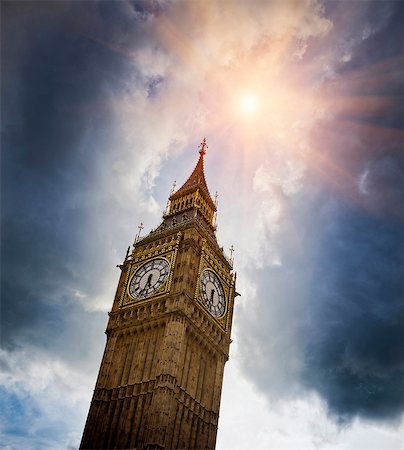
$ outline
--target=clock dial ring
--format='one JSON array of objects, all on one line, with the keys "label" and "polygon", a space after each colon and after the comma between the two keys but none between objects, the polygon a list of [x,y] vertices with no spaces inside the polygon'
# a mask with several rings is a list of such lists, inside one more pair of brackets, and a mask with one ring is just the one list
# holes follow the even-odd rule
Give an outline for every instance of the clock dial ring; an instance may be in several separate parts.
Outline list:
[{"label": "clock dial ring", "polygon": [[170,270],[170,263],[164,258],[159,257],[148,261],[137,269],[132,277],[128,286],[128,292],[131,297],[137,300],[141,300],[149,297],[155,293],[161,288],[168,278]]},{"label": "clock dial ring", "polygon": [[223,316],[226,310],[226,301],[222,284],[219,278],[216,273],[209,269],[205,269],[202,273],[200,279],[200,291],[203,303],[210,313],[210,314],[216,318],[219,318]]}]

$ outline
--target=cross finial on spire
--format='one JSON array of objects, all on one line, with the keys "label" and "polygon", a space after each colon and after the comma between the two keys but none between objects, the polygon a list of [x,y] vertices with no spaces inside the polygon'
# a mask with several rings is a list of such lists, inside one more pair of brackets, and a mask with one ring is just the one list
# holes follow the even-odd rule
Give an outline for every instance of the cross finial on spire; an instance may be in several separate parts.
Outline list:
[{"label": "cross finial on spire", "polygon": [[170,195],[167,201],[165,213],[164,211],[163,216],[169,213],[170,205],[170,198],[175,191],[176,183],[176,181],[174,181],[170,192]]},{"label": "cross finial on spire", "polygon": [[206,139],[205,137],[201,143],[198,148],[200,148],[199,153],[200,153],[202,157],[203,156],[206,154],[206,150],[208,147],[206,143]]},{"label": "cross finial on spire", "polygon": [[232,244],[229,250],[230,250],[230,260],[232,265],[234,263],[234,259],[233,254],[235,250],[234,246],[232,245],[234,244]]},{"label": "cross finial on spire", "polygon": [[174,181],[171,189],[170,195],[171,195],[175,192],[176,182],[177,181]]},{"label": "cross finial on spire", "polygon": [[141,230],[142,231],[144,227],[142,221],[138,227],[138,231],[139,230],[135,238],[133,246],[135,246],[136,242],[140,239]]}]

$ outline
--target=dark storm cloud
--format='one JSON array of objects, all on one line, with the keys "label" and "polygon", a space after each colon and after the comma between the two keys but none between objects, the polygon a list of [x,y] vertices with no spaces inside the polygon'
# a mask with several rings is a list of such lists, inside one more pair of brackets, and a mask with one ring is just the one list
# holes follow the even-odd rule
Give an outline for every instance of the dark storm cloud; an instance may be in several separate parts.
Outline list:
[{"label": "dark storm cloud", "polygon": [[[2,132],[2,285],[2,343],[7,346],[33,339],[45,341],[46,333],[52,335],[65,326],[64,304],[72,300],[73,292],[65,289],[90,282],[91,261],[96,250],[90,239],[89,218],[93,213],[90,193],[99,151],[111,144],[108,137],[111,132],[107,99],[111,91],[125,89],[127,71],[137,74],[133,61],[124,55],[126,46],[134,47],[145,38],[130,5],[125,3],[94,2],[2,2],[2,79],[1,94],[3,127]],[[143,14],[153,14],[144,8]]]},{"label": "dark storm cloud", "polygon": [[[323,176],[311,173],[311,183],[322,183],[324,192],[312,198],[312,215],[317,218],[316,234],[306,236],[312,249],[310,265],[314,268],[314,275],[306,297],[307,321],[302,334],[304,365],[302,381],[305,386],[319,393],[327,403],[330,413],[343,422],[357,416],[378,420],[388,420],[400,417],[404,410],[404,328],[404,209],[402,200],[404,196],[404,158],[403,131],[394,129],[403,123],[395,103],[390,103],[376,115],[364,117],[357,113],[350,122],[343,116],[341,123],[333,127],[333,137],[326,136],[327,124],[318,131],[318,141],[325,143],[326,157],[333,163],[332,167],[320,167]],[[384,83],[373,86],[371,91],[357,93],[361,95],[394,95],[390,86],[397,86],[397,66],[379,64],[378,69],[383,73]],[[378,63],[377,57],[384,52],[370,51],[368,62]],[[330,184],[331,179],[337,180],[337,186]]]},{"label": "dark storm cloud", "polygon": [[378,419],[388,419],[401,414],[404,408],[404,353],[403,349],[404,335],[402,324],[404,319],[404,289],[402,277],[404,269],[404,237],[401,221],[387,220],[381,216],[374,216],[343,201],[338,200],[333,215],[322,219],[322,230],[318,236],[318,254],[313,256],[317,269],[307,304],[308,326],[305,335],[305,368],[303,372],[304,383],[321,394],[328,404],[330,410],[342,420],[358,415]]},{"label": "dark storm cloud", "polygon": [[[293,230],[285,223],[279,248],[283,266],[255,272],[258,304],[255,312],[242,314],[244,332],[240,341],[246,360],[245,369],[270,399],[282,396],[300,395],[306,391],[316,391],[327,404],[331,415],[341,422],[346,422],[357,416],[379,420],[397,419],[404,411],[404,327],[404,242],[403,219],[391,213],[391,208],[386,204],[392,199],[388,186],[379,187],[375,202],[381,202],[378,209],[374,204],[372,210],[357,204],[352,204],[351,199],[333,190],[327,189],[318,174],[311,172],[306,175],[310,180],[302,192],[288,204],[290,215],[300,218],[293,223],[300,243],[296,245],[291,238]],[[394,177],[397,169],[394,165],[388,174],[389,163],[378,172],[378,179]],[[404,175],[396,188],[400,192],[404,187]],[[265,275],[265,283],[257,281]]]},{"label": "dark storm cloud", "polygon": [[[129,3],[117,2],[111,12],[109,2],[2,2],[1,27],[1,111],[2,115],[1,204],[2,223],[1,274],[1,344],[8,352],[0,351],[1,377],[5,387],[0,393],[1,408],[4,412],[2,424],[2,444],[18,448],[76,448],[79,438],[71,431],[81,427],[83,419],[74,405],[78,394],[73,389],[75,376],[85,384],[87,375],[96,369],[102,352],[102,332],[106,324],[105,313],[84,311],[88,292],[96,296],[103,279],[94,273],[106,274],[105,265],[110,269],[111,259],[97,257],[106,251],[109,236],[117,231],[94,226],[94,218],[101,213],[108,215],[106,195],[93,195],[101,157],[114,148],[114,133],[109,106],[109,97],[126,89],[128,71],[132,80],[143,82],[134,62],[127,55],[127,47],[133,48],[147,39]],[[52,409],[66,389],[71,389],[62,421]]]},{"label": "dark storm cloud", "polygon": [[359,187],[363,194],[363,200],[370,210],[373,210],[379,213],[393,214],[403,219],[404,215],[404,211],[402,205],[402,200],[404,197],[404,147],[395,146],[386,149],[367,163],[361,176]]},{"label": "dark storm cloud", "polygon": [[[240,339],[245,359],[245,369],[269,398],[315,392],[326,402],[330,415],[343,424],[357,417],[382,421],[398,419],[404,412],[404,181],[404,156],[402,110],[397,101],[386,101],[376,114],[360,109],[348,116],[345,112],[319,124],[311,138],[314,150],[310,157],[310,165],[305,176],[303,189],[294,197],[284,200],[289,218],[282,223],[282,230],[276,239],[282,264],[266,270],[264,283],[260,282],[261,271],[252,275],[258,286],[256,311],[243,318],[243,335]],[[329,86],[334,95],[342,94],[338,90],[345,86],[345,95],[360,96],[379,96],[386,100],[401,94],[403,75],[401,62],[403,51],[402,21],[404,8],[397,4],[373,3],[361,5],[368,13],[356,29],[366,28],[373,36],[351,45],[352,58],[342,77],[337,72]],[[350,71],[356,79],[356,84],[343,84]],[[248,349],[258,348],[258,342],[261,346],[256,355]],[[377,25],[377,18],[383,19],[383,27]],[[257,327],[257,323],[266,323],[266,327]],[[343,4],[332,3],[338,10]],[[267,357],[262,361],[262,351]]]}]

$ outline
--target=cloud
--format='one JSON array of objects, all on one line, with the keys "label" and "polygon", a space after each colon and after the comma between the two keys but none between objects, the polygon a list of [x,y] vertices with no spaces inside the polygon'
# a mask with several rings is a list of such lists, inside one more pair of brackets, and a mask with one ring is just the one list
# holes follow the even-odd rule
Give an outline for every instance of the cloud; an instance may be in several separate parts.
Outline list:
[{"label": "cloud", "polygon": [[[304,217],[299,210],[304,203],[307,217],[296,224],[300,249],[290,244],[290,230],[284,222],[269,250],[277,249],[282,266],[271,264],[271,258],[264,259],[266,268],[249,272],[250,281],[259,286],[255,296],[245,306],[239,318],[242,324],[238,335],[244,360],[244,369],[271,401],[301,394],[307,390],[317,391],[327,403],[330,413],[342,421],[350,421],[354,416],[387,421],[400,418],[403,410],[403,380],[404,355],[400,343],[404,338],[401,325],[403,284],[401,275],[404,267],[402,247],[403,237],[401,221],[386,222],[383,216],[373,216],[367,211],[351,205],[337,195],[322,191],[321,185],[317,186],[315,195],[308,190],[306,181],[305,189],[286,207],[290,216]],[[311,216],[317,217],[314,224]]]},{"label": "cloud", "polygon": [[400,204],[404,194],[404,160],[402,148],[395,146],[383,150],[368,161],[359,177],[358,184],[359,190],[363,195],[365,204],[374,212],[379,214],[384,213],[396,215],[401,218],[403,212]]},{"label": "cloud", "polygon": [[0,375],[0,380],[2,387],[0,391],[0,399],[3,413],[1,425],[2,444],[6,448],[43,448],[56,449],[76,448],[80,437],[77,431],[73,432],[65,427],[66,423],[75,424],[73,428],[81,429],[83,420],[82,414],[77,414],[77,408],[85,398],[90,401],[90,392],[89,388],[93,382],[92,378],[77,370],[65,360],[54,356],[50,358],[45,353],[39,354],[37,346],[32,353],[33,348],[27,347],[23,350],[10,352],[2,351],[0,361],[2,368]]},{"label": "cloud", "polygon": [[[240,342],[240,357],[243,369],[273,404],[291,397],[303,397],[310,392],[316,392],[326,403],[330,417],[338,423],[352,425],[356,418],[382,423],[398,424],[404,410],[403,383],[404,355],[399,344],[404,338],[400,326],[403,306],[403,235],[402,231],[403,209],[398,199],[402,197],[403,180],[402,165],[402,131],[382,127],[391,124],[400,127],[395,103],[382,96],[376,109],[370,110],[365,104],[369,95],[392,95],[396,91],[396,70],[400,57],[384,63],[381,50],[384,34],[392,32],[388,20],[394,28],[398,23],[393,17],[392,4],[380,6],[384,11],[382,23],[373,28],[365,40],[380,41],[376,50],[358,43],[349,47],[351,74],[341,67],[337,50],[326,55],[327,65],[316,64],[322,94],[317,97],[319,108],[305,138],[303,153],[284,152],[283,165],[277,164],[272,152],[266,155],[268,162],[255,172],[254,187],[262,196],[261,200],[252,202],[260,213],[254,215],[256,222],[244,246],[251,249],[256,258],[244,263],[241,288],[249,284],[256,285],[255,294],[248,290],[249,299],[243,301],[237,338]],[[338,14],[330,14],[335,26],[326,38],[329,50],[339,43],[333,32],[338,33],[349,41],[349,33]],[[357,11],[356,22],[359,30],[363,21],[374,20],[378,6],[367,16],[368,3],[365,11]],[[344,99],[344,109],[339,108],[337,95],[343,91],[351,95],[357,91],[362,103],[348,95]],[[358,58],[366,58],[370,65],[357,70]],[[303,56],[306,60],[313,56],[313,47]]]},{"label": "cloud", "polygon": [[[262,180],[262,171],[257,174],[256,186],[267,195],[268,203],[262,202],[267,215],[259,216],[264,232],[256,236],[265,254],[260,254],[261,262],[246,268],[248,281],[258,286],[256,293],[244,307],[239,332],[243,368],[272,402],[293,396],[303,396],[308,392],[317,392],[326,403],[331,417],[341,424],[351,422],[355,417],[382,422],[398,423],[404,409],[403,384],[404,353],[400,344],[404,338],[402,330],[403,290],[402,274],[404,270],[402,216],[403,211],[399,201],[403,186],[401,152],[397,150],[398,141],[391,146],[377,142],[367,146],[366,157],[345,157],[363,138],[357,134],[338,156],[329,153],[325,156],[327,173],[317,162],[306,169],[298,184],[303,186],[289,196],[282,196],[283,215],[275,214],[278,202],[267,179]],[[282,265],[273,264],[274,251]]]},{"label": "cloud", "polygon": [[344,420],[356,415],[374,419],[388,420],[393,417],[399,418],[403,410],[404,393],[402,384],[404,356],[400,346],[403,336],[399,318],[402,313],[402,282],[400,273],[403,269],[402,249],[399,244],[403,237],[400,224],[386,224],[383,220],[343,205],[338,205],[338,216],[333,218],[333,225],[326,227],[321,239],[326,249],[317,264],[325,268],[317,272],[316,280],[311,292],[311,299],[307,305],[310,329],[307,329],[305,383],[319,392],[327,400],[330,410]]}]

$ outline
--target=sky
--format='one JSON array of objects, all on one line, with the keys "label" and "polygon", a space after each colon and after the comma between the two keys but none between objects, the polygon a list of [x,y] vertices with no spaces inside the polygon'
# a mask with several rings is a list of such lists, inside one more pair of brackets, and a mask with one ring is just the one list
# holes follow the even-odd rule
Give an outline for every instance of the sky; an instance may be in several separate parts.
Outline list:
[{"label": "sky", "polygon": [[403,109],[404,53],[404,2],[383,1],[148,1],[1,1],[1,258],[0,449],[75,449],[80,441],[105,342],[104,330],[118,280],[120,264],[142,221],[145,235],[160,224],[173,181],[182,185],[196,164],[198,144],[206,137],[205,173],[210,192],[218,191],[218,239],[225,250],[234,244],[237,290],[231,352],[225,371],[217,445],[217,449],[403,449],[404,373],[404,113]]}]

